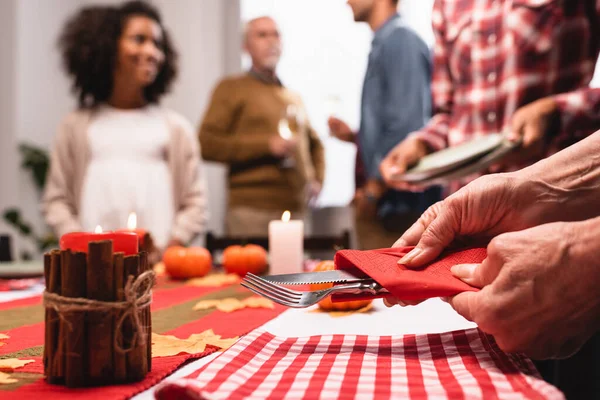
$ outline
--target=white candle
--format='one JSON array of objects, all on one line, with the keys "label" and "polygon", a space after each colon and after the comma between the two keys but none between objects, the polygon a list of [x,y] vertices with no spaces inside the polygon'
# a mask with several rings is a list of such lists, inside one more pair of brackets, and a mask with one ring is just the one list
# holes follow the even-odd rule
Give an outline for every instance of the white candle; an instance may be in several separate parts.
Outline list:
[{"label": "white candle", "polygon": [[290,211],[285,211],[282,216],[282,220],[270,221],[269,226],[269,242],[270,274],[278,274],[297,273],[302,272],[302,267],[304,255],[303,252],[303,221],[297,220],[290,220]]}]

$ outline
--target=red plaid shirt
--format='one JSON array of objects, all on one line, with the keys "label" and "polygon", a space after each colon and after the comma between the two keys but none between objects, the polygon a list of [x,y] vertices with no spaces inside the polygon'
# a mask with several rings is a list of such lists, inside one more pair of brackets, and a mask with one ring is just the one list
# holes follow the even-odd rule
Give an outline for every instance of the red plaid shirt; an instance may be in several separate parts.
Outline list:
[{"label": "red plaid shirt", "polygon": [[558,135],[550,141],[549,154],[553,153],[600,128],[600,89],[589,88],[599,51],[600,28],[599,24],[600,0],[435,0],[432,19],[435,36],[434,63],[432,90],[434,105],[434,116],[423,129],[415,133],[436,149],[457,145],[474,137],[502,132],[509,127],[512,115],[520,107],[543,97],[555,95],[561,116],[561,124]]}]

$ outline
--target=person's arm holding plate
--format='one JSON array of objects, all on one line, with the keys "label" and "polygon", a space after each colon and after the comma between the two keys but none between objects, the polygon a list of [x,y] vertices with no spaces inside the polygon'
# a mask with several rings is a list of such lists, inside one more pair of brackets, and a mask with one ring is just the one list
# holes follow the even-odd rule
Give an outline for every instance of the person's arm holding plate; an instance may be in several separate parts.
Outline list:
[{"label": "person's arm holding plate", "polygon": [[600,130],[591,136],[552,156],[517,172],[489,175],[479,178],[444,200],[430,207],[412,227],[407,230],[394,246],[416,246],[414,250],[400,261],[410,267],[418,267],[435,259],[444,249],[457,240],[490,239],[502,233],[526,229],[538,225],[558,221],[578,221],[600,216],[600,210],[597,206],[597,200],[600,194]]},{"label": "person's arm holding plate", "polygon": [[600,88],[585,88],[575,91],[546,97],[533,102],[518,109],[514,114],[511,121],[511,129],[508,135],[510,141],[521,141],[521,148],[509,156],[503,163],[523,163],[543,157],[546,143],[550,142],[552,138],[556,138],[559,143],[569,143],[589,135],[595,131],[600,124]]}]

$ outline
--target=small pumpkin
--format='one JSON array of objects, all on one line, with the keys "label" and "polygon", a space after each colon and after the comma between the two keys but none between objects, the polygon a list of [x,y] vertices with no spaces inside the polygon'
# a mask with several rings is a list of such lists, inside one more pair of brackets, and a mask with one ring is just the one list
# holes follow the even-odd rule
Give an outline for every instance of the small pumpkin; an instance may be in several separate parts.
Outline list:
[{"label": "small pumpkin", "polygon": [[222,262],[224,268],[227,273],[234,273],[244,277],[247,273],[258,274],[263,272],[267,265],[267,252],[263,247],[253,244],[249,244],[244,246],[235,245],[227,247],[224,251]]},{"label": "small pumpkin", "polygon": [[[332,302],[331,297],[327,297],[318,303],[320,308],[326,311],[352,311],[361,309],[371,304],[372,300],[359,300],[339,302]],[[317,264],[314,269],[315,272],[324,271],[335,270],[335,265],[333,261],[327,260],[328,261],[323,261]],[[311,290],[322,290],[333,286],[332,282],[323,284],[314,284],[310,285]]]},{"label": "small pumpkin", "polygon": [[212,265],[212,258],[210,252],[206,249],[199,247],[191,247],[187,248],[180,246],[168,247],[163,256],[163,261],[166,273],[173,278],[178,279],[185,279],[197,277],[202,277],[206,275],[210,272]]}]

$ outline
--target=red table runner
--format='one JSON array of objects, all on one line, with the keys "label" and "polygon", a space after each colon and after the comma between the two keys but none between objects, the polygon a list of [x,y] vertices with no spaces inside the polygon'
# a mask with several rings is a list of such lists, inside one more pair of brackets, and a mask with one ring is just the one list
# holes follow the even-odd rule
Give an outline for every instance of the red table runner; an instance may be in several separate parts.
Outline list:
[{"label": "red table runner", "polygon": [[[42,360],[44,337],[44,315],[40,296],[0,304],[0,333],[7,334],[11,338],[1,341],[5,344],[0,346],[0,359],[12,358],[31,359],[36,361],[18,369],[10,376],[19,380],[14,384],[0,385],[0,398],[17,398],[21,400],[45,398],[49,400],[60,399],[125,399],[149,388],[159,382],[188,360],[200,358],[218,350],[210,347],[204,353],[192,355],[184,354],[167,357],[156,357],[152,359],[152,370],[143,381],[131,384],[81,389],[69,389],[65,387],[47,384],[43,379],[43,367]],[[287,308],[277,305],[274,309],[248,308],[228,313],[215,310],[193,311],[193,306],[197,301],[230,297],[241,298],[249,297],[251,293],[237,285],[217,288],[187,286],[180,282],[174,282],[161,279],[154,291],[152,307],[153,329],[155,333],[174,335],[180,338],[185,338],[208,329],[213,329],[215,333],[225,338],[244,335],[282,313]]]},{"label": "red table runner", "polygon": [[240,399],[280,399],[284,398],[303,399],[429,399],[565,399],[561,392],[541,379],[530,360],[516,355],[508,355],[502,352],[491,338],[476,329],[437,334],[393,336],[341,335],[283,338],[258,330],[246,336],[235,345],[189,377],[165,383],[156,392],[157,400]]}]

